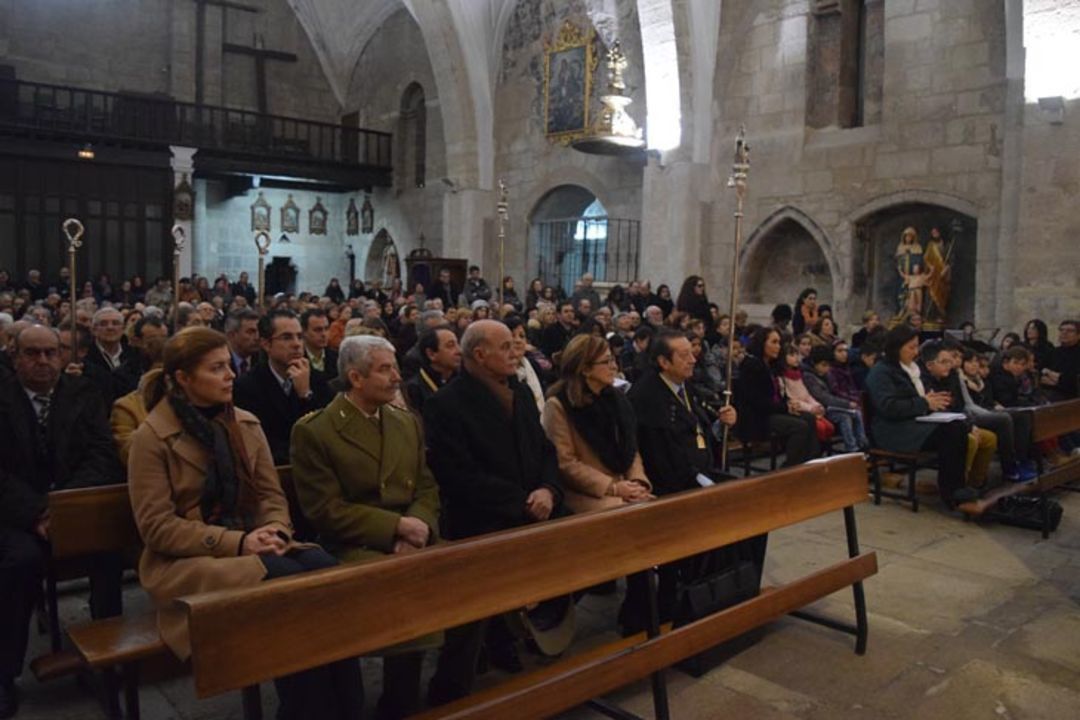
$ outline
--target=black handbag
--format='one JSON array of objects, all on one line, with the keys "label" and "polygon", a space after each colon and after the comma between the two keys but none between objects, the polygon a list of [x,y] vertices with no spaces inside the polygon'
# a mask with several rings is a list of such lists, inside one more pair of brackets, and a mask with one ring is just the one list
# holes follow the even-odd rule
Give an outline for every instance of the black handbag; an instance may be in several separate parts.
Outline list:
[{"label": "black handbag", "polygon": [[[680,565],[673,622],[674,627],[680,627],[755,597],[759,594],[764,555],[766,536],[759,536],[689,558]],[[698,677],[756,642],[765,630],[758,628],[678,663],[679,668],[694,677]]]},{"label": "black handbag", "polygon": [[[987,513],[989,517],[1003,524],[1034,530],[1042,530],[1044,517],[1042,505],[1042,501],[1037,497],[1015,495],[1005,497],[1000,499],[993,510]],[[1047,505],[1046,510],[1048,518],[1048,530],[1055,531],[1059,525],[1063,515],[1063,508],[1060,503],[1048,497],[1045,501]]]}]

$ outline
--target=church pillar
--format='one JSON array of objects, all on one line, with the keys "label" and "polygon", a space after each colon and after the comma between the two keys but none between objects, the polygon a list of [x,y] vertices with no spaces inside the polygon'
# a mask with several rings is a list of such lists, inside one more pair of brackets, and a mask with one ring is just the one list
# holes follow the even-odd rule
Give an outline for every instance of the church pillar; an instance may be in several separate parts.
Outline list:
[{"label": "church pillar", "polygon": [[[194,204],[191,200],[192,196],[191,186],[194,169],[194,157],[198,149],[180,146],[169,146],[172,156],[170,162],[173,173],[174,203],[174,223],[183,229],[186,240],[179,259],[180,276],[190,276],[192,272],[193,246],[195,242],[194,232]],[[183,197],[187,192],[187,200]]]},{"label": "church pillar", "polygon": [[443,223],[442,256],[448,258],[462,258],[481,266],[483,274],[494,276],[490,271],[498,268],[485,267],[485,247],[490,245],[484,241],[490,237],[496,202],[495,194],[491,191],[476,189],[463,189],[456,192],[446,193],[443,197]]},{"label": "church pillar", "polygon": [[639,276],[651,280],[654,291],[659,283],[668,283],[676,294],[681,283],[689,274],[702,274],[703,248],[709,244],[708,235],[713,207],[709,194],[711,172],[709,166],[682,160],[664,166],[651,157],[644,173],[642,200],[642,235]]},{"label": "church pillar", "polygon": [[1022,194],[1023,156],[1024,83],[1025,63],[1023,40],[1023,3],[1019,0],[1005,0],[1006,69],[1004,127],[1001,163],[1002,174],[999,228],[996,240],[996,265],[991,296],[980,292],[976,304],[976,324],[980,327],[1012,327],[1016,308],[1014,293],[1016,248],[1028,238],[1019,238],[1019,222]]}]

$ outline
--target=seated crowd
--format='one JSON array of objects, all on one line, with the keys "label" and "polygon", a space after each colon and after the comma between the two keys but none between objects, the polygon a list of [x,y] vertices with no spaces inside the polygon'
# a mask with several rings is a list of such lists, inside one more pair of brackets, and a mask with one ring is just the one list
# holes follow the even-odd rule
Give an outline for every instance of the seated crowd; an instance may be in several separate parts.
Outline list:
[{"label": "seated crowd", "polygon": [[[999,350],[971,338],[932,337],[914,316],[886,330],[870,311],[849,344],[812,288],[774,310],[771,324],[751,325],[743,311],[730,318],[708,299],[702,277],[688,277],[675,298],[667,286],[638,281],[600,293],[587,273],[569,296],[537,279],[520,298],[506,277],[500,299],[473,268],[460,289],[443,270],[431,287],[331,282],[323,294],[277,295],[261,309],[248,280],[185,278],[176,304],[167,279],[146,288],[138,277],[115,288],[104,275],[71,305],[62,278],[49,288],[36,270],[19,289],[0,271],[0,631],[0,717],[12,717],[49,538],[48,491],[126,482],[144,549],[138,570],[140,581],[158,607],[161,637],[182,660],[191,654],[183,618],[165,610],[176,597],[392,555],[570,514],[610,509],[724,481],[720,447],[731,431],[749,453],[759,442],[774,444],[787,466],[807,462],[831,447],[936,453],[941,499],[949,509],[989,488],[991,460],[999,454],[1002,480],[1027,482],[1035,477],[1035,452],[1057,458],[1077,449],[1075,437],[1033,448],[1029,407],[1076,396],[1080,340],[1076,320],[1060,322],[1057,348],[1038,319]],[[385,650],[380,717],[403,717],[420,709],[422,652],[439,647],[439,666],[425,693],[428,704],[441,704],[471,693],[482,652],[497,667],[520,668],[510,630],[494,617]],[[283,718],[357,717],[364,698],[359,665],[355,658],[276,680]],[[106,556],[93,560],[91,614],[100,618],[120,613],[120,560]],[[631,582],[618,621],[627,634],[645,627],[647,589]],[[660,619],[673,618],[678,568],[660,568]],[[290,503],[274,466],[290,465],[295,499]],[[738,550],[761,566],[764,537]]]}]

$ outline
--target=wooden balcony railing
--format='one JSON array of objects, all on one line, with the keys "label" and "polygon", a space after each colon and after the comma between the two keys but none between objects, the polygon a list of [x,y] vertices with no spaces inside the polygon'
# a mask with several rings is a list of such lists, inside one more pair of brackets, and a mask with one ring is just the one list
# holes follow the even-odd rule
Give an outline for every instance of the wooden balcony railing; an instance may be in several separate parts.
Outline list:
[{"label": "wooden balcony railing", "polygon": [[137,146],[183,145],[238,157],[249,156],[264,160],[294,161],[369,169],[389,175],[392,168],[392,137],[389,133],[221,107],[178,102],[170,99],[106,92],[24,81],[0,80],[0,132],[29,132],[90,142],[107,142]]}]

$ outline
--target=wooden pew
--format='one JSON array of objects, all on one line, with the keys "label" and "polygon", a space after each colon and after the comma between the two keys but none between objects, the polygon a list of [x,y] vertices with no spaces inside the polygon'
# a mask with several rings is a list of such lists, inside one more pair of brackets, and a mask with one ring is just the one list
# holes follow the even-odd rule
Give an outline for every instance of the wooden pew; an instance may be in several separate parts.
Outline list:
[{"label": "wooden pew", "polygon": [[[1066,462],[1040,474],[1034,483],[1013,483],[997,488],[978,500],[957,507],[969,517],[978,517],[995,507],[1001,499],[1016,495],[1035,494],[1039,496],[1043,522],[1041,532],[1044,539],[1049,537],[1050,528],[1049,509],[1049,493],[1056,488],[1074,489],[1067,485],[1080,479],[1080,458],[1073,458]],[[1032,410],[1032,439],[1034,443],[1050,440],[1069,433],[1080,431],[1080,398],[1037,407]]]},{"label": "wooden pew", "polygon": [[854,634],[858,653],[864,652],[868,633],[862,580],[876,572],[876,554],[859,552],[853,505],[867,500],[865,466],[861,456],[847,455],[606,512],[578,516],[430,548],[423,552],[272,581],[240,590],[209,593],[180,599],[188,614],[196,692],[200,698],[243,689],[246,717],[258,717],[256,684],[340,659],[362,655],[427,634],[628,575],[842,509],[847,530],[848,559],[716,614],[664,634],[653,632],[639,643],[581,662],[569,657],[560,668],[525,686],[519,679],[507,691],[489,691],[431,711],[429,717],[545,717],[580,704],[782,616],[845,587],[853,587],[856,615],[855,625],[809,616],[822,624]]},{"label": "wooden pew", "polygon": [[[70,627],[67,633],[77,653],[79,667],[102,671],[106,681],[106,712],[111,716],[119,716],[115,693],[115,673],[119,669],[123,691],[126,717],[135,720],[140,717],[138,688],[142,668],[147,665],[170,666],[173,672],[178,663],[158,633],[155,612],[147,612],[93,621]],[[54,555],[114,551],[141,547],[142,543],[134,522],[127,484],[50,493],[51,535]],[[276,468],[284,485],[291,488],[291,466]],[[55,618],[55,606],[50,613]]]}]

